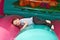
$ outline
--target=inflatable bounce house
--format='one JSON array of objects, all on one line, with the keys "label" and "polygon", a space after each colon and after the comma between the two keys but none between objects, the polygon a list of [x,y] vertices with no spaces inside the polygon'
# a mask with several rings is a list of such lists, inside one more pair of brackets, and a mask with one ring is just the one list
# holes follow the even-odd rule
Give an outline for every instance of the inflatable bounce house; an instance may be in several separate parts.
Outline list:
[{"label": "inflatable bounce house", "polygon": [[[0,0],[0,40],[60,40],[60,0]],[[55,29],[51,31],[50,32],[50,28],[48,26],[44,25],[34,25],[36,24],[30,25],[23,30],[21,32],[20,29],[19,29],[11,23],[13,19],[17,17],[20,18],[26,17],[26,18],[31,17],[36,16],[40,19],[47,20],[55,20],[51,22],[53,23],[51,24],[54,24]]]}]

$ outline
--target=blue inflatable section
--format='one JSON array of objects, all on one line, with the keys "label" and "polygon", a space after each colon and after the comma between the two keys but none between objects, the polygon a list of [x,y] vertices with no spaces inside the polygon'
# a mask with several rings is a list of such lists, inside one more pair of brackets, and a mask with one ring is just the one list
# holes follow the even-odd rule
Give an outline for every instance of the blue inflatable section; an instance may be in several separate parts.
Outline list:
[{"label": "blue inflatable section", "polygon": [[58,40],[57,36],[56,35],[52,29],[50,32],[50,28],[48,26],[40,25],[31,25],[29,26],[20,33],[15,39],[16,40]]},{"label": "blue inflatable section", "polygon": [[48,9],[45,9],[48,11],[40,11],[44,9],[36,10],[38,9],[34,10],[35,9],[30,10],[19,7],[16,7],[13,3],[19,0],[4,0],[4,13],[8,15],[18,15],[26,17],[37,16],[42,19],[43,19],[56,20],[54,19],[59,20],[60,20],[60,12],[55,12],[54,10],[51,12],[50,13]]}]

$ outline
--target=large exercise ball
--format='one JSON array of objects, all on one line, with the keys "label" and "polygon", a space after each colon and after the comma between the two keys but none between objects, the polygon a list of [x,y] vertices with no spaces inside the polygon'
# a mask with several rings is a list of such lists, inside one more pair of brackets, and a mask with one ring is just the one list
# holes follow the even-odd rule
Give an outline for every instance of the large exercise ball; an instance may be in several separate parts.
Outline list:
[{"label": "large exercise ball", "polygon": [[[28,27],[32,27],[32,29],[30,29],[26,30],[18,35],[15,39],[16,40],[58,40],[58,39],[54,31],[49,31],[43,28],[48,28],[45,26],[36,25],[32,25]],[[35,27],[35,28],[34,29],[34,27]],[[38,27],[38,28],[37,29],[37,27]],[[40,27],[40,28],[39,29],[39,27]],[[49,28],[49,30],[50,30],[50,29]]]}]

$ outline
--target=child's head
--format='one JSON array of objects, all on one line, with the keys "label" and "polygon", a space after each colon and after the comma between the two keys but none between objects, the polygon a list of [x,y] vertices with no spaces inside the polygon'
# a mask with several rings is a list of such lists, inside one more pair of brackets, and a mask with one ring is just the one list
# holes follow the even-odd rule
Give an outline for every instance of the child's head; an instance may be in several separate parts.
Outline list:
[{"label": "child's head", "polygon": [[19,18],[15,18],[14,20],[13,18],[12,24],[16,26],[19,26],[20,24],[20,19]]}]

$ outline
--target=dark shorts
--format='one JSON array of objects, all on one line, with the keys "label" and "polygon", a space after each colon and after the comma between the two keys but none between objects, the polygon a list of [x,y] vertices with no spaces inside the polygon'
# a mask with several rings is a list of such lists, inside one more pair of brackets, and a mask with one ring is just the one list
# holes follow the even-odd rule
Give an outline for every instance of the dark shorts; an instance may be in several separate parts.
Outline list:
[{"label": "dark shorts", "polygon": [[44,20],[40,19],[37,17],[33,17],[33,20],[34,24],[39,25],[45,25],[49,26],[50,29],[51,27],[53,25],[48,23]]}]

